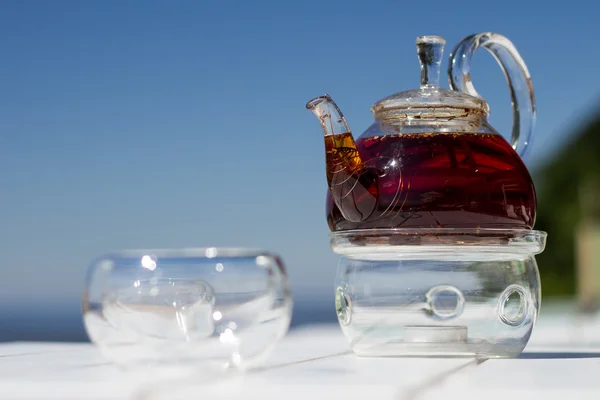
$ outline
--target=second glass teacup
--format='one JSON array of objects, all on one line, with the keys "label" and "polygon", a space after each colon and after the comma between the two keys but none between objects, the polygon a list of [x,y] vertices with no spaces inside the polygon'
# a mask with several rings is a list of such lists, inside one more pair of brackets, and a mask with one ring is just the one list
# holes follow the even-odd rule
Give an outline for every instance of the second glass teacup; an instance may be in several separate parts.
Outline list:
[{"label": "second glass teacup", "polygon": [[159,250],[130,250],[104,255],[96,260],[89,268],[83,300],[83,318],[89,337],[111,361],[126,367],[168,366],[219,369],[233,368],[242,370],[254,366],[265,358],[278,340],[286,334],[291,320],[292,303],[285,268],[279,256],[262,250],[213,248]]}]

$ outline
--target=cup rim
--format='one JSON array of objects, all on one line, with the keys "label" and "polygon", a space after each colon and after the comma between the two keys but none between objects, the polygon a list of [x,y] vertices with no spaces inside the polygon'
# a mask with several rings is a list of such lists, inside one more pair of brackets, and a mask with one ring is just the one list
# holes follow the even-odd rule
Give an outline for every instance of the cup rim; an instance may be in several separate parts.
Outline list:
[{"label": "cup rim", "polygon": [[276,253],[261,248],[241,247],[219,247],[214,246],[210,247],[192,247],[170,248],[136,248],[115,250],[104,253],[100,258],[111,257],[135,258],[147,256],[159,258],[203,258],[207,259],[216,258],[248,258],[261,256],[274,257],[280,257]]}]

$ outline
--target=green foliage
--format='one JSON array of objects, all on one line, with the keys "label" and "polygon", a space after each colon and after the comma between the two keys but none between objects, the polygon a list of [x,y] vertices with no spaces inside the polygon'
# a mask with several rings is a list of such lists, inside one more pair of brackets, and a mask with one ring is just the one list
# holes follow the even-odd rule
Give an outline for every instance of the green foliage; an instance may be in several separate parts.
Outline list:
[{"label": "green foliage", "polygon": [[[543,292],[545,296],[554,296],[573,295],[575,291],[575,230],[581,219],[598,215],[600,196],[589,195],[592,193],[600,193],[600,136],[600,113],[596,113],[593,120],[574,141],[568,144],[552,162],[535,173],[538,188],[537,217],[535,229],[548,231],[548,243],[545,251],[537,257],[542,281]],[[586,199],[579,198],[585,187]]]}]

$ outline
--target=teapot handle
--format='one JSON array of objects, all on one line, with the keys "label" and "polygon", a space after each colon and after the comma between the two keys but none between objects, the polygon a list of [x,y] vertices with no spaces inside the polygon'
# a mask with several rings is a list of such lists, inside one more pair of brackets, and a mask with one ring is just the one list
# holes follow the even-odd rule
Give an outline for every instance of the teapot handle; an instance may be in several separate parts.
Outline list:
[{"label": "teapot handle", "polygon": [[466,37],[459,42],[450,56],[448,75],[451,89],[463,92],[472,96],[480,97],[473,85],[470,75],[470,64],[472,56],[481,46],[489,51],[494,57],[502,69],[509,85],[513,111],[513,124],[511,144],[521,157],[525,155],[535,123],[536,110],[534,92],[529,72],[525,63],[515,47],[507,38],[497,33],[485,32]]}]

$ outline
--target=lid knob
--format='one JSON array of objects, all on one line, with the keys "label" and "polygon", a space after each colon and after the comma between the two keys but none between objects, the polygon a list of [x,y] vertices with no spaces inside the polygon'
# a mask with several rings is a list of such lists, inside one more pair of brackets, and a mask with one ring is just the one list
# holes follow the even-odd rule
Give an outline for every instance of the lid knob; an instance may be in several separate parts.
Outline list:
[{"label": "lid knob", "polygon": [[439,36],[421,36],[416,39],[416,43],[421,72],[421,88],[426,87],[435,88],[439,87],[440,71],[440,65],[442,60],[445,42],[445,39]]}]

